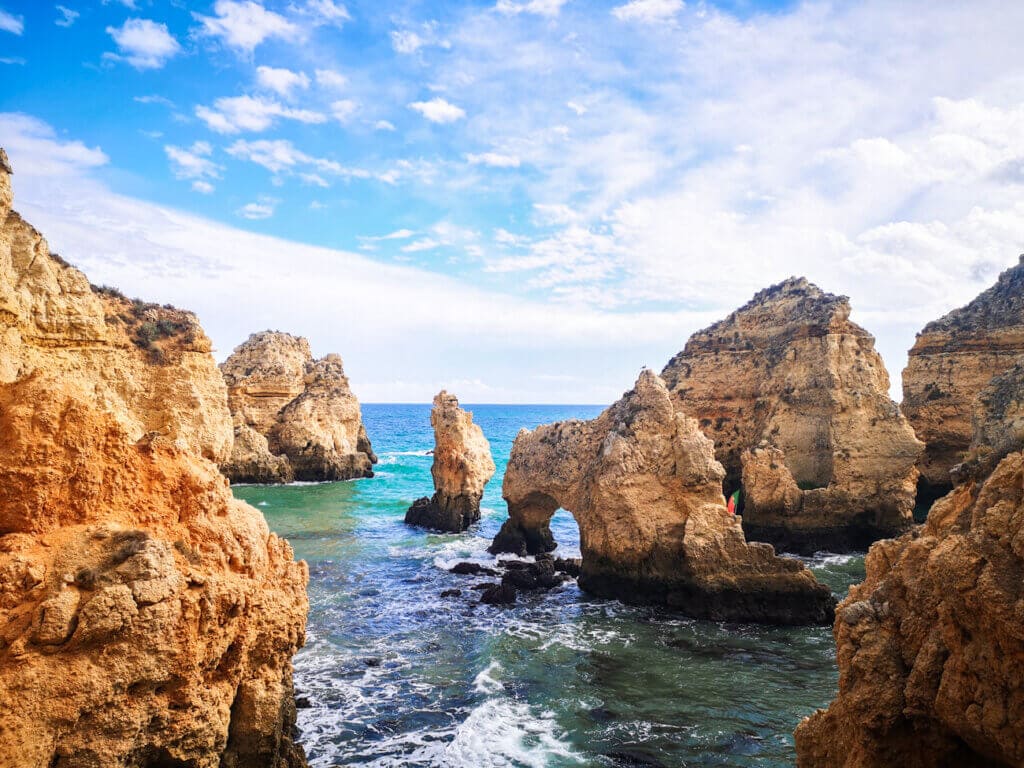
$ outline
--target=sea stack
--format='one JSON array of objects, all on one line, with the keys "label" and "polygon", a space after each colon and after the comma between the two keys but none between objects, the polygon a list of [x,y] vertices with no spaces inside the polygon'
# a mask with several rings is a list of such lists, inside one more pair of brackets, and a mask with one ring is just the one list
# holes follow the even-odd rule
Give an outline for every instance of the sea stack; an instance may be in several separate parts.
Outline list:
[{"label": "sea stack", "polygon": [[295,768],[306,763],[295,742],[291,658],[304,640],[307,571],[286,542],[272,534],[259,511],[235,499],[213,461],[225,458],[231,446],[231,424],[224,385],[210,352],[210,342],[191,313],[126,299],[113,289],[92,287],[84,275],[51,253],[44,238],[11,209],[8,159],[0,150],[0,454],[0,765],[45,768],[56,766],[242,766]]},{"label": "sea stack", "polygon": [[234,447],[229,459],[222,464],[222,471],[234,482],[271,483],[344,480],[373,476],[372,466],[377,460],[362,422],[359,402],[351,390],[339,356],[334,353],[314,361],[307,339],[276,331],[266,331],[249,336],[220,367],[228,389],[228,402],[234,423]]},{"label": "sea stack", "polygon": [[972,416],[975,399],[994,377],[1009,370],[1024,353],[1024,258],[1023,254],[1019,263],[1001,274],[996,283],[965,306],[927,324],[918,335],[903,373],[903,411],[927,447],[920,461],[922,498],[926,500],[937,498],[952,488],[950,469],[963,460],[972,440]]},{"label": "sea stack", "polygon": [[725,470],[715,458],[713,443],[700,431],[697,421],[687,415],[656,374],[644,370],[634,388],[594,420],[560,422],[520,432],[514,442],[502,489],[510,514],[490,548],[495,553],[539,554],[556,548],[548,522],[559,507],[571,511],[579,525],[582,556],[579,584],[585,591],[630,602],[665,604],[696,618],[788,624],[821,624],[831,622],[834,605],[832,594],[799,561],[777,557],[769,544],[746,543],[738,518],[727,510],[722,490]]},{"label": "sea stack", "polygon": [[924,447],[889,395],[889,376],[868,332],[849,320],[849,299],[827,293],[802,278],[791,278],[756,294],[752,300],[723,320],[694,335],[661,373],[682,410],[698,419],[703,432],[714,441],[716,456],[726,469],[725,489],[730,494],[741,486],[743,527],[748,539],[771,542],[781,549],[808,554],[817,550],[846,551],[865,549],[874,539],[901,534],[913,524],[917,473],[915,465]]},{"label": "sea stack", "polygon": [[479,426],[473,423],[473,415],[460,407],[457,397],[443,390],[434,398],[430,422],[434,430],[435,444],[431,471],[435,492],[431,498],[419,498],[407,511],[405,518],[407,524],[449,532],[461,532],[480,519],[480,503],[485,485],[494,476],[495,466],[488,442]]},{"label": "sea stack", "polygon": [[996,378],[985,391],[968,457],[953,472],[956,488],[933,505],[921,530],[873,545],[866,560],[866,579],[839,605],[834,630],[840,676],[838,696],[829,707],[802,721],[795,733],[800,768],[885,768],[889,766],[981,768],[1024,765],[1024,631],[1024,605],[1020,596],[1024,578],[1024,457],[1020,415],[1024,406],[1024,367],[1018,366]]}]

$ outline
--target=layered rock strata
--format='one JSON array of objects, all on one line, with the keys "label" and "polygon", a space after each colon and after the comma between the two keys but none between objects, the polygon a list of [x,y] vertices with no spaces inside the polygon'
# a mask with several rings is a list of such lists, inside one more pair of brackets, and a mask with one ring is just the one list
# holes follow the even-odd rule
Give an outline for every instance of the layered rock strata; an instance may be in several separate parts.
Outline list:
[{"label": "layered rock strata", "polygon": [[698,618],[790,624],[829,622],[835,602],[831,594],[799,561],[776,557],[771,545],[746,543],[738,518],[728,512],[722,492],[723,466],[714,458],[714,446],[668,392],[662,379],[644,370],[633,389],[594,420],[561,422],[518,433],[502,485],[510,515],[492,544],[491,551],[534,555],[555,549],[548,521],[560,506],[572,512],[579,526],[582,557],[578,584],[588,592],[634,602],[666,604]]},{"label": "layered rock strata", "polygon": [[343,480],[373,476],[372,466],[377,460],[362,422],[359,402],[351,391],[340,357],[334,353],[314,361],[307,339],[280,332],[266,331],[249,336],[220,367],[228,388],[228,402],[234,421],[234,447],[229,459],[221,464],[222,470],[234,482],[279,483],[295,480],[314,481]]},{"label": "layered rock strata", "polygon": [[83,274],[50,253],[45,240],[10,209],[9,165],[0,151],[0,441],[0,765],[30,768],[154,766],[189,768],[240,766],[294,767],[306,764],[295,742],[291,657],[304,640],[306,565],[295,562],[288,543],[271,534],[260,512],[234,499],[212,460],[225,456],[232,440],[224,386],[209,351],[209,342],[193,316],[177,310],[128,301],[112,290],[92,289]]},{"label": "layered rock strata", "polygon": [[1024,259],[1022,255],[1020,263],[1000,275],[996,283],[968,304],[926,325],[918,335],[903,373],[903,411],[927,447],[919,463],[923,496],[930,499],[941,495],[953,487],[949,471],[963,460],[972,440],[972,419],[975,399],[994,377],[1010,369],[1024,352]]},{"label": "layered rock strata", "polygon": [[921,530],[872,546],[866,561],[866,580],[852,589],[838,610],[834,630],[840,674],[839,694],[829,707],[804,720],[795,731],[799,766],[806,768],[884,768],[897,765],[909,768],[974,768],[1024,765],[1024,601],[1024,458],[1019,419],[1024,372],[1019,365],[986,389],[970,457],[954,471],[957,487],[933,505]]},{"label": "layered rock strata", "polygon": [[863,549],[880,537],[897,535],[913,524],[917,472],[915,465],[923,447],[889,395],[889,377],[869,333],[849,320],[850,306],[847,298],[826,293],[804,279],[792,278],[756,294],[750,302],[720,322],[691,336],[684,349],[667,364],[662,374],[682,410],[697,418],[704,433],[714,441],[716,456],[726,469],[726,492],[743,486],[743,526],[748,538],[770,542],[787,551],[809,553],[819,549],[842,551]]},{"label": "layered rock strata", "polygon": [[461,532],[480,519],[480,503],[486,483],[494,476],[495,468],[489,445],[480,427],[473,423],[473,414],[460,408],[457,397],[443,390],[434,398],[430,422],[434,430],[435,444],[431,470],[435,491],[432,497],[418,499],[407,511],[405,518],[407,524],[451,532]]}]

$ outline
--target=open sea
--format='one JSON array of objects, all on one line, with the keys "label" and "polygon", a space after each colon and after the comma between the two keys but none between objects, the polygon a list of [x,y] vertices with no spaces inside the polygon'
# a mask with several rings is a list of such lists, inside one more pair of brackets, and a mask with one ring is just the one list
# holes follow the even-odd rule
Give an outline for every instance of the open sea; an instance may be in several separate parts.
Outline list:
[{"label": "open sea", "polygon": [[[379,459],[376,478],[347,482],[274,487],[235,486],[234,494],[260,508],[274,531],[287,538],[310,567],[308,644],[295,658],[296,695],[307,700],[299,711],[299,726],[311,766],[456,766],[465,768],[595,766],[793,766],[792,731],[802,717],[832,700],[837,683],[831,628],[776,628],[695,621],[660,609],[630,606],[585,595],[571,581],[554,591],[521,597],[514,607],[481,606],[472,585],[488,579],[450,574],[446,569],[460,560],[494,562],[485,550],[506,515],[500,483],[517,430],[568,418],[592,418],[600,406],[466,406],[489,439],[498,471],[485,492],[482,521],[463,535],[438,535],[406,527],[402,517],[414,498],[432,495],[430,405],[363,405],[364,422]],[[820,554],[806,560],[839,596],[863,577],[863,557]],[[578,530],[570,514],[559,510],[552,523],[560,556],[579,556]],[[461,597],[440,598],[441,591],[459,587]]]}]

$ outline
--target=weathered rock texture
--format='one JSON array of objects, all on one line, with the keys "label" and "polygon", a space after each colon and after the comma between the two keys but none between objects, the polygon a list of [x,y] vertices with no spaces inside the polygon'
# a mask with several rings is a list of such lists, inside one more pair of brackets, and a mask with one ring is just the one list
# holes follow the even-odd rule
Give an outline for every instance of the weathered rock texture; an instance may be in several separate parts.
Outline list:
[{"label": "weathered rock texture", "polygon": [[1024,352],[1024,259],[1018,265],[1002,273],[995,284],[968,304],[925,326],[909,353],[908,365],[903,372],[903,411],[927,447],[919,463],[923,496],[933,498],[951,489],[950,469],[964,459],[972,438],[972,417],[975,399],[994,377],[1010,369]]},{"label": "weathered rock texture", "polygon": [[221,369],[228,388],[228,400],[235,426],[234,446],[230,459],[222,464],[222,470],[234,482],[277,483],[293,481],[343,480],[373,476],[372,466],[377,460],[363,425],[358,401],[352,393],[339,356],[334,354],[314,361],[307,339],[280,332],[266,331],[252,335],[222,364]]},{"label": "weathered rock texture", "polygon": [[488,442],[479,426],[473,423],[473,414],[460,408],[457,397],[443,390],[434,398],[430,424],[434,427],[435,443],[431,472],[435,490],[433,497],[418,499],[406,512],[405,523],[450,532],[461,532],[480,519],[480,503],[486,483],[494,476],[495,468]]},{"label": "weathered rock texture", "polygon": [[[958,487],[933,505],[923,528],[895,540],[877,542],[868,553],[865,583],[853,588],[838,610],[834,630],[840,674],[839,694],[830,707],[804,720],[796,730],[798,765],[807,768],[974,768],[1024,765],[1024,600],[1020,599],[1024,575],[1024,454],[1005,450],[1019,450],[1022,442],[1001,439],[1018,428],[1012,425],[979,455],[968,460],[975,471],[958,473]],[[979,439],[991,433],[991,422],[976,433]],[[982,479],[976,473],[994,464],[995,470]],[[996,405],[987,412],[998,413],[1002,406]],[[1024,383],[1017,369],[1016,384]]]},{"label": "weathered rock texture", "polygon": [[82,274],[49,253],[45,240],[11,210],[6,156],[0,155],[0,466],[0,765],[26,768],[160,766],[187,768],[305,765],[301,749],[293,743],[292,655],[303,642],[307,573],[286,542],[271,534],[260,512],[235,499],[211,459],[225,456],[230,444],[230,421],[223,382],[209,353],[209,343],[191,314],[129,302],[110,291],[92,290]]},{"label": "weathered rock texture", "polygon": [[899,534],[912,524],[917,474],[915,464],[923,446],[888,395],[889,377],[870,334],[849,320],[849,299],[826,293],[802,278],[792,278],[756,294],[750,302],[719,323],[693,335],[683,350],[667,364],[662,375],[684,411],[699,419],[702,431],[714,441],[716,456],[726,469],[726,491],[744,487],[743,527],[748,538],[773,543],[787,551],[812,552],[820,548],[841,551],[864,548],[877,538]]},{"label": "weathered rock texture", "polygon": [[548,522],[559,506],[572,512],[579,525],[582,557],[579,585],[589,592],[633,602],[663,603],[699,618],[778,623],[826,623],[831,617],[835,599],[799,561],[776,557],[771,545],[746,543],[738,518],[727,511],[722,491],[723,467],[715,460],[713,444],[669,394],[662,379],[645,370],[632,390],[593,421],[565,421],[518,433],[502,485],[510,516],[493,542],[491,551],[536,554],[555,548]]}]

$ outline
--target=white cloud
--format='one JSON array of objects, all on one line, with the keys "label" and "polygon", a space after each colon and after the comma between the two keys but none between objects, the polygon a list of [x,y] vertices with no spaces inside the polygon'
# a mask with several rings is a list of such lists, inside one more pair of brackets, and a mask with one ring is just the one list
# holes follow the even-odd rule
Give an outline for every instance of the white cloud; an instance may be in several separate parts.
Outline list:
[{"label": "white cloud", "polygon": [[210,159],[213,150],[209,143],[202,141],[197,141],[187,148],[167,144],[164,149],[171,163],[173,175],[180,180],[192,180],[201,184],[193,183],[193,189],[206,193],[213,192],[213,187],[206,179],[219,179],[223,167],[219,165]]},{"label": "white cloud", "polygon": [[133,97],[133,101],[143,104],[158,104],[166,107],[173,108],[174,104],[171,100],[163,96],[156,94],[149,94],[147,95]]},{"label": "white cloud", "polygon": [[193,17],[202,24],[199,30],[201,35],[217,38],[223,41],[225,45],[244,53],[251,54],[258,45],[270,38],[277,38],[285,40],[295,40],[301,36],[301,27],[279,14],[268,10],[258,3],[248,0],[218,0],[214,5],[214,16],[206,16],[193,12]]},{"label": "white cloud", "polygon": [[292,8],[301,15],[312,16],[316,25],[331,25],[339,27],[344,23],[351,20],[351,16],[345,6],[332,0],[307,0],[305,6],[299,9]]},{"label": "white cloud", "polygon": [[401,251],[405,253],[412,253],[433,250],[439,247],[442,244],[433,239],[428,237],[420,239],[401,247]]},{"label": "white cloud", "polygon": [[686,6],[682,0],[632,0],[628,3],[612,8],[612,14],[621,21],[634,21],[644,23],[664,23],[672,20]]},{"label": "white cloud", "polygon": [[257,67],[257,81],[260,86],[273,91],[286,99],[291,97],[295,89],[304,90],[310,86],[310,79],[305,73],[292,71],[286,68],[278,68],[262,65]]},{"label": "white cloud", "polygon": [[213,130],[223,134],[236,134],[244,131],[257,132],[267,129],[279,118],[310,124],[324,123],[328,119],[324,114],[309,110],[289,108],[275,101],[258,97],[241,96],[216,99],[213,107],[197,106],[194,113]]},{"label": "white cloud", "polygon": [[60,16],[55,22],[55,25],[66,28],[71,27],[79,17],[80,13],[71,9],[61,5],[57,5],[55,9],[59,12]]},{"label": "white cloud", "polygon": [[565,105],[579,116],[581,116],[587,112],[587,108],[583,105],[575,101],[570,100]]},{"label": "white cloud", "polygon": [[109,162],[108,156],[98,147],[91,148],[79,141],[61,141],[50,125],[36,118],[20,113],[0,113],[0,144],[12,158],[23,157],[32,164],[31,169],[23,167],[14,168],[18,175],[28,171],[34,176],[45,178],[80,175],[90,169],[105,165]]},{"label": "white cloud", "polygon": [[236,211],[237,215],[243,218],[251,220],[261,220],[271,218],[274,214],[278,200],[272,198],[262,197],[259,201],[246,204]]},{"label": "white cloud", "polygon": [[529,0],[525,2],[518,2],[514,0],[498,0],[495,9],[500,12],[513,15],[523,13],[552,17],[557,16],[568,0]]},{"label": "white cloud", "polygon": [[0,57],[0,64],[9,65],[17,65],[22,66],[26,64],[26,60],[21,57]]},{"label": "white cloud", "polygon": [[416,32],[407,30],[393,30],[391,33],[392,46],[397,53],[409,54],[417,52],[426,42]]},{"label": "white cloud", "polygon": [[192,182],[191,188],[195,191],[204,194],[211,194],[215,189],[213,185],[205,181],[197,180]]},{"label": "white cloud", "polygon": [[123,60],[138,69],[158,69],[163,67],[167,61],[181,51],[181,47],[175,38],[170,34],[166,25],[149,19],[127,19],[121,27],[107,27],[106,32],[113,38],[119,49],[120,54],[106,53],[103,57],[114,60]]},{"label": "white cloud", "polygon": [[321,87],[332,90],[342,90],[347,85],[348,81],[345,75],[334,70],[322,69],[317,69],[315,72],[316,83]]},{"label": "white cloud", "polygon": [[467,161],[473,165],[484,165],[497,168],[516,168],[520,166],[520,158],[510,155],[491,152],[476,154],[471,153],[466,155]]},{"label": "white cloud", "polygon": [[336,101],[331,104],[331,112],[333,117],[339,122],[343,124],[347,124],[358,110],[358,105],[353,100],[346,99]]},{"label": "white cloud", "polygon": [[[363,169],[347,167],[333,160],[311,156],[295,147],[291,141],[280,140],[259,140],[255,141],[237,140],[227,150],[228,154],[236,158],[255,163],[276,174],[288,173],[303,168],[308,169],[303,172],[310,176],[314,172],[345,178],[357,178],[366,179],[372,177],[369,172]],[[318,174],[317,178],[322,179]]]},{"label": "white cloud", "polygon": [[22,16],[15,16],[7,12],[0,9],[0,30],[8,32],[20,36],[24,30],[24,21]]},{"label": "white cloud", "polygon": [[375,130],[382,131],[395,131],[396,129],[394,125],[390,121],[384,120],[378,120],[374,125]]},{"label": "white cloud", "polygon": [[417,233],[413,230],[403,228],[381,236],[363,236],[358,239],[369,241],[382,241],[404,239],[408,239],[412,237]]},{"label": "white cloud", "polygon": [[467,115],[464,110],[439,97],[426,101],[421,101],[410,103],[409,108],[420,113],[431,122],[442,124],[451,123],[463,118]]}]

